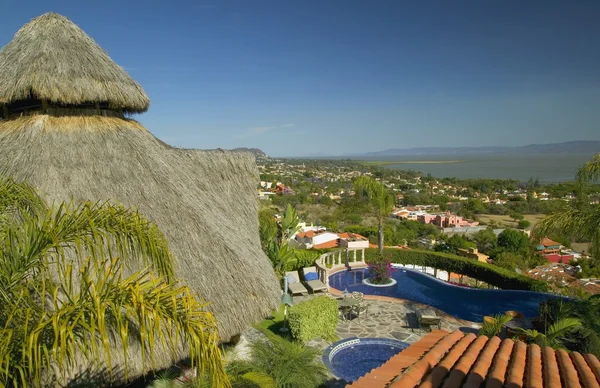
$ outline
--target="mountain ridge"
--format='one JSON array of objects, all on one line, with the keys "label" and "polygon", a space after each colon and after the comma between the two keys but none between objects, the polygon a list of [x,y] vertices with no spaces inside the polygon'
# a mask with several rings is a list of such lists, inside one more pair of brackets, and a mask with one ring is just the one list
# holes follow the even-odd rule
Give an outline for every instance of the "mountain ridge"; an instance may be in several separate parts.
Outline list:
[{"label": "mountain ridge", "polygon": [[491,154],[514,153],[524,152],[533,153],[585,153],[600,152],[600,141],[577,140],[573,141],[559,143],[537,144],[530,144],[522,146],[491,146],[469,147],[427,147],[401,148],[393,148],[381,151],[370,152],[352,155],[357,156],[363,155],[368,156],[423,155],[441,155],[464,154]]}]

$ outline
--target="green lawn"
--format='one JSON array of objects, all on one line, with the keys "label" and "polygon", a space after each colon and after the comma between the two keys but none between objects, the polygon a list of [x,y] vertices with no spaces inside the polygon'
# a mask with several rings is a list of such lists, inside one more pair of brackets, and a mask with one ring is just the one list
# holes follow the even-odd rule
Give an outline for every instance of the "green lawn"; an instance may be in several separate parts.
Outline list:
[{"label": "green lawn", "polygon": [[[284,313],[284,305],[282,304],[277,311],[275,311],[271,317],[260,322],[254,325],[255,328],[260,331],[264,334],[271,339],[276,338],[285,338],[286,335],[279,332],[279,329],[283,327]],[[289,336],[290,335],[288,331],[287,336]],[[289,314],[289,307],[288,312]]]}]

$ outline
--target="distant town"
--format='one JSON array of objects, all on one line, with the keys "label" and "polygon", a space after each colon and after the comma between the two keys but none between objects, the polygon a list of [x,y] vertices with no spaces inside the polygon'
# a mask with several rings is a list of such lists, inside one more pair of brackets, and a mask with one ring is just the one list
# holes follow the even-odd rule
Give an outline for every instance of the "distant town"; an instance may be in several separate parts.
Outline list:
[{"label": "distant town", "polygon": [[[437,178],[414,171],[387,169],[372,163],[347,160],[321,160],[273,159],[258,154],[257,161],[261,179],[257,192],[263,209],[270,209],[277,218],[288,203],[297,209],[302,221],[299,232],[292,237],[292,242],[297,248],[322,250],[341,247],[368,248],[377,246],[377,232],[374,220],[354,198],[353,182],[359,177],[368,176],[381,183],[393,194],[395,203],[385,222],[385,246],[389,248],[408,249],[426,249],[452,253],[501,266],[550,283],[559,292],[570,293],[575,292],[600,293],[600,282],[585,269],[588,245],[567,233],[553,236],[532,237],[532,230],[545,214],[558,211],[576,199],[578,187],[575,182],[544,184],[534,177],[525,182],[514,180]],[[516,249],[500,245],[498,240],[510,232],[515,232],[526,236],[524,247]],[[590,186],[584,194],[585,200],[591,204],[598,204],[600,199],[600,186]]]}]

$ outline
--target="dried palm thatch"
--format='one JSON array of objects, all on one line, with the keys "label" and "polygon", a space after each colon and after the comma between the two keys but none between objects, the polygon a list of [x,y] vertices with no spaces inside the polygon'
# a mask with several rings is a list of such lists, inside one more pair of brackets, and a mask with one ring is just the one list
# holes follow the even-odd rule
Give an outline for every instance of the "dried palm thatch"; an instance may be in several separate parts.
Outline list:
[{"label": "dried palm thatch", "polygon": [[111,60],[107,53],[76,25],[65,17],[54,13],[46,13],[23,26],[15,35],[12,41],[0,51],[0,103],[6,104],[33,98],[61,104],[80,104],[92,102],[107,104],[110,109],[118,110],[128,113],[144,112],[148,109],[150,101],[142,88],[126,71]]},{"label": "dried palm thatch", "polygon": [[[4,115],[0,123],[0,171],[16,179],[31,183],[49,203],[68,201],[109,201],[138,209],[164,232],[176,261],[175,274],[207,301],[218,322],[220,340],[225,341],[266,316],[279,304],[280,288],[270,262],[261,249],[258,233],[258,203],[255,190],[258,174],[253,156],[249,153],[176,149],[160,141],[138,123],[110,112],[142,112],[148,108],[149,101],[142,89],[124,70],[114,63],[96,43],[66,18],[55,14],[45,14],[24,26],[0,53],[0,104],[43,99],[56,103],[56,107],[74,108],[74,114],[64,115],[54,109],[44,109],[44,114],[31,111],[28,116]],[[147,372],[134,346],[128,352],[130,377]],[[172,361],[169,351],[156,355],[157,368],[168,367]],[[124,364],[123,352],[115,352],[115,365]],[[87,366],[80,359],[73,369]],[[98,115],[99,105],[105,106],[102,117]],[[96,105],[96,109],[86,109],[90,102]],[[182,348],[177,350],[182,357],[187,352]]]},{"label": "dried palm thatch", "polygon": [[[258,234],[257,203],[255,188],[258,177],[254,157],[249,153],[174,149],[162,143],[135,121],[109,117],[54,117],[47,115],[36,115],[0,121],[0,170],[18,180],[30,182],[49,201],[109,201],[138,209],[159,226],[166,236],[176,260],[176,275],[210,303],[209,308],[216,316],[221,339],[226,341],[253,323],[262,319],[277,306],[280,293],[279,284],[268,259],[261,250]],[[130,362],[132,375],[144,373],[141,362]],[[157,358],[160,367],[167,367],[171,361],[166,351],[165,356]],[[138,357],[132,348],[132,359]],[[115,355],[117,363],[121,356]]]}]

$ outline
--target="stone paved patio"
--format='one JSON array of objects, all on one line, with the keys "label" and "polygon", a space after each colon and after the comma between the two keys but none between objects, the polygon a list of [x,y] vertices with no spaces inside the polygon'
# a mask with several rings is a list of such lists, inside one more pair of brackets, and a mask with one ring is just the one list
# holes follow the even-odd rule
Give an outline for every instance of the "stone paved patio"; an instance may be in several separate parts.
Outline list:
[{"label": "stone paved patio", "polygon": [[[369,306],[367,314],[359,319],[355,317],[348,321],[339,319],[336,332],[340,339],[355,337],[384,338],[396,339],[408,343],[412,343],[417,341],[429,331],[425,328],[420,330],[417,322],[416,313],[417,309],[433,307],[400,299],[390,300],[380,300],[384,298],[366,296],[365,301]],[[472,331],[476,332],[481,324],[455,318],[437,309],[434,309],[441,318],[441,328],[450,331],[459,329],[465,332]],[[307,345],[323,350],[332,343],[320,339],[311,341]],[[299,303],[314,296],[304,297],[295,297],[295,303]]]},{"label": "stone paved patio", "polygon": [[[350,320],[339,320],[336,332],[340,339],[355,337],[384,338],[396,339],[404,342],[411,343],[418,341],[423,335],[427,334],[427,329],[421,330],[418,326],[415,312],[419,309],[433,307],[405,300],[371,296],[365,296],[365,301],[369,306],[367,314],[358,318],[354,317]],[[458,329],[464,332],[477,332],[481,324],[455,318],[437,309],[433,308],[441,319],[441,328],[450,331]],[[235,350],[236,356],[244,358],[248,356],[248,348],[249,343],[266,339],[265,335],[252,328],[242,334],[242,339]],[[322,351],[332,344],[322,339],[315,339],[306,344]],[[346,382],[337,380],[332,376],[331,380],[325,386],[335,388],[345,386]],[[294,305],[319,295],[320,294],[306,296],[294,297]],[[334,295],[330,297],[338,297]]]}]

